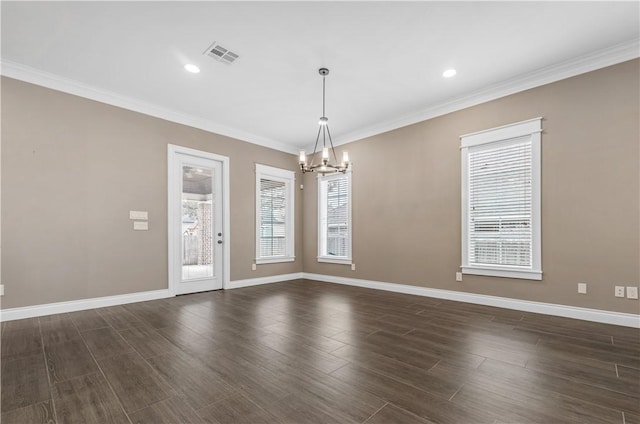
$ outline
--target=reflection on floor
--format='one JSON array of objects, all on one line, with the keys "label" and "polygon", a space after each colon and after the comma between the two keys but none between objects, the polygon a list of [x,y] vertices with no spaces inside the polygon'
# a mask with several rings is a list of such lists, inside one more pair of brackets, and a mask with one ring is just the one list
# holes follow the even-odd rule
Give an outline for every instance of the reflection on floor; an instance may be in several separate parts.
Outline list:
[{"label": "reflection on floor", "polygon": [[2,424],[35,422],[72,423],[142,422],[153,423],[417,423],[640,423],[640,331],[633,329],[441,300],[302,280],[239,289],[195,294],[167,299],[3,323],[2,331]]}]

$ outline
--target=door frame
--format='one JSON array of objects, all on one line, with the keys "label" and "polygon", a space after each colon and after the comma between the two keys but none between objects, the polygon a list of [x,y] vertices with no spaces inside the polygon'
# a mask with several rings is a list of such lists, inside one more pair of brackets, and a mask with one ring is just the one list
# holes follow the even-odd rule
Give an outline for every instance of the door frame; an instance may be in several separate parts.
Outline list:
[{"label": "door frame", "polygon": [[181,212],[172,202],[179,194],[179,180],[183,177],[177,171],[177,155],[179,154],[218,161],[222,164],[222,197],[223,201],[222,216],[223,239],[222,284],[223,289],[227,288],[230,281],[230,195],[229,172],[229,157],[172,144],[168,144],[167,153],[168,160],[167,189],[168,197],[167,202],[168,258],[168,289],[171,296],[176,296],[177,286],[180,282],[175,279],[176,272],[175,265],[175,255],[181,256],[181,245],[175,241],[176,221]]}]

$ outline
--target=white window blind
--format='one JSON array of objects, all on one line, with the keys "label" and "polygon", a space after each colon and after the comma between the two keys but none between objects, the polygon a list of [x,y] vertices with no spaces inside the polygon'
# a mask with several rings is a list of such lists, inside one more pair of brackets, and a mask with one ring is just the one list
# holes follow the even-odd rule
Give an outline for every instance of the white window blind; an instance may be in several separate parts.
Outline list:
[{"label": "white window blind", "polygon": [[286,245],[285,241],[286,233],[286,187],[284,182],[260,178],[260,205],[261,215],[259,245],[259,257],[286,256]]},{"label": "white window blind", "polygon": [[294,192],[293,188],[295,176],[295,172],[256,164],[256,264],[265,263],[294,261]]},{"label": "white window blind", "polygon": [[463,201],[463,252],[462,269],[463,273],[494,276],[533,279],[541,279],[540,216],[540,143],[541,119],[535,119],[462,137],[463,181],[462,195]]},{"label": "white window blind", "polygon": [[517,266],[530,270],[532,262],[532,236],[531,141],[527,138],[524,140],[486,148],[478,147],[470,149],[469,154],[469,264]]},{"label": "white window blind", "polygon": [[351,258],[351,181],[349,173],[323,177],[319,178],[319,205],[320,209],[319,218],[319,251],[318,260],[327,262],[350,263]]}]

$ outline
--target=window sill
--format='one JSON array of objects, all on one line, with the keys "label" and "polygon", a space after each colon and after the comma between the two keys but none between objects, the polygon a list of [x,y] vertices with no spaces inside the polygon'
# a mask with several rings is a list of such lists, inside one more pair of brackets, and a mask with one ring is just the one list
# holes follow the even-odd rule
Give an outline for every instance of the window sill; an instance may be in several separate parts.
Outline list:
[{"label": "window sill", "polygon": [[319,262],[326,263],[333,263],[338,264],[351,265],[352,263],[352,259],[350,258],[343,258],[323,257],[317,257],[317,261]]},{"label": "window sill", "polygon": [[510,278],[534,280],[542,280],[542,271],[527,271],[512,269],[480,267],[463,267],[461,269],[463,274],[477,275]]},{"label": "window sill", "polygon": [[293,262],[295,261],[295,257],[279,257],[275,258],[260,258],[255,260],[256,265],[265,264],[278,263]]}]

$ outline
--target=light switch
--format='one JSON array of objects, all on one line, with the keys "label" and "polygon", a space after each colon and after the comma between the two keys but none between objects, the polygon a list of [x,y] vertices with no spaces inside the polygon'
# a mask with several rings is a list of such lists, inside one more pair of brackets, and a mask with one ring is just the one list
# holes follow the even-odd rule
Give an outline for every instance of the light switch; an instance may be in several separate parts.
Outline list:
[{"label": "light switch", "polygon": [[148,230],[148,222],[144,221],[134,221],[133,229],[135,230],[139,230],[144,231]]},{"label": "light switch", "polygon": [[148,220],[148,212],[146,211],[130,211],[129,216],[131,220]]}]

